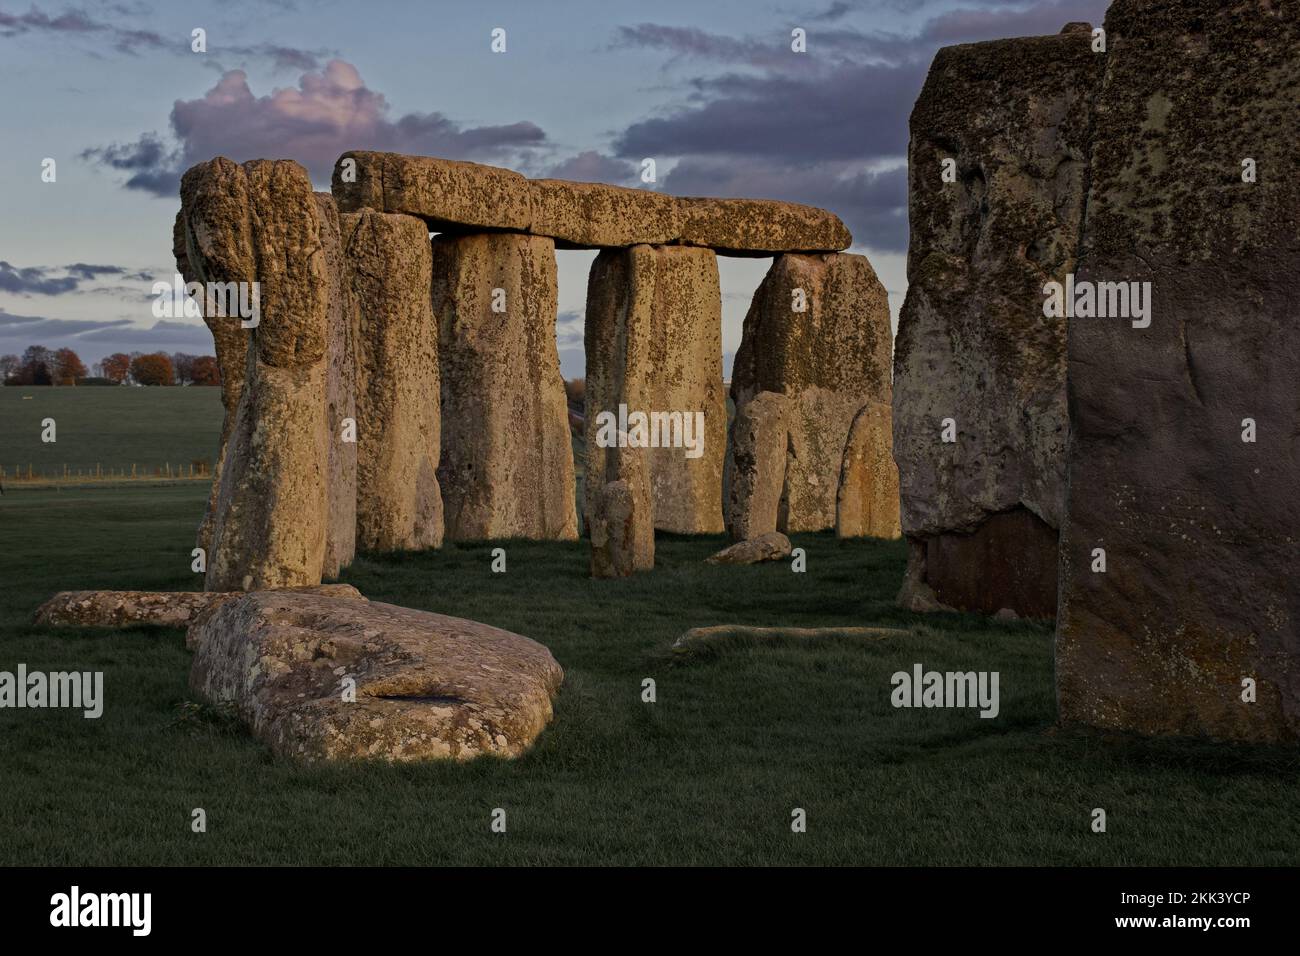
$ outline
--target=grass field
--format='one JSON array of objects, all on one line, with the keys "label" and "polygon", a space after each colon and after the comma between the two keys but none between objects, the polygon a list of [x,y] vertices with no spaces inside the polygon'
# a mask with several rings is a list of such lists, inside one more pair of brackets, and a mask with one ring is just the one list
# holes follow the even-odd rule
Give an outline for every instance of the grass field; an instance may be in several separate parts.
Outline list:
[{"label": "grass field", "polygon": [[[198,461],[215,461],[222,422],[221,389],[213,387],[136,388],[130,387],[4,387],[0,389],[0,465],[10,477],[20,471],[25,476],[29,465],[36,476],[61,477],[65,464],[74,475],[78,469],[93,475],[97,465],[103,470],[128,471],[137,464],[141,476],[169,463],[173,469]],[[56,442],[42,442],[44,419],[54,418]]]},{"label": "grass field", "polygon": [[[189,703],[182,632],[147,628],[117,632],[35,628],[32,610],[54,591],[75,587],[193,589],[189,552],[206,491],[195,484],[13,491],[0,499],[0,669],[103,670],[107,705],[98,721],[67,711],[0,710],[0,864],[493,864],[571,863],[1086,864],[1295,864],[1300,843],[1300,765],[1294,752],[1056,732],[1049,628],[953,615],[922,619],[891,607],[905,555],[898,542],[838,542],[829,534],[796,537],[808,553],[808,573],[795,575],[785,563],[739,569],[703,565],[720,539],[660,538],[655,572],[622,582],[587,578],[585,544],[507,543],[508,573],[490,574],[488,546],[449,546],[440,552],[364,557],[344,576],[372,598],[479,619],[547,643],[567,671],[554,722],[528,756],[513,762],[484,759],[469,764],[304,766],[279,761],[220,715]],[[683,661],[667,647],[687,627],[730,622],[773,625],[882,624],[910,628],[910,636],[876,643],[733,645]],[[937,670],[999,670],[1002,714],[989,721],[970,711],[892,709],[890,675],[918,663]],[[507,810],[508,833],[490,833],[490,815],[498,806]],[[1090,832],[1091,811],[1107,810],[1108,832]],[[807,810],[807,833],[789,830],[794,807]],[[191,810],[206,810],[208,833],[191,832]],[[657,703],[640,701],[645,676],[657,680]]]}]

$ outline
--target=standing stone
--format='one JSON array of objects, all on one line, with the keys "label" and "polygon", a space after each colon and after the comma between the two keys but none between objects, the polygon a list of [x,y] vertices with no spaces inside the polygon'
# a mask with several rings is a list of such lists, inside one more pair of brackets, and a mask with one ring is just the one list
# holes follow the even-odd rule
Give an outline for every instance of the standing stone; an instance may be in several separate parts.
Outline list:
[{"label": "standing stone", "polygon": [[[900,475],[903,530],[919,549],[899,602],[914,607],[920,594],[959,609],[993,613],[1005,607],[1027,616],[1051,618],[1056,608],[1056,539],[1064,501],[1065,387],[1065,319],[1043,316],[1043,286],[1074,268],[1083,206],[1091,107],[1105,55],[1093,53],[1087,24],[1053,35],[945,47],[937,55],[911,117],[908,292],[900,317],[894,357],[893,451]],[[944,181],[947,160],[953,161],[954,182]],[[955,432],[956,442],[943,441],[945,423]],[[945,555],[940,565],[927,562],[931,552]]]},{"label": "standing stone", "polygon": [[186,231],[186,266],[205,282],[259,282],[259,322],[250,332],[245,381],[227,443],[212,526],[205,590],[220,591],[308,586],[320,584],[327,522],[325,363],[327,331],[328,257],[322,236],[322,217],[305,170],[294,162],[256,160],[239,166],[223,158],[191,168],[184,176],[181,189]]},{"label": "standing stone", "polygon": [[744,541],[774,532],[783,521],[781,512],[785,485],[785,463],[788,446],[788,430],[786,420],[788,400],[783,393],[761,392],[742,407],[738,407],[732,424],[725,485],[727,526],[734,541]]},{"label": "standing stone", "polygon": [[[587,368],[585,387],[586,457],[584,512],[591,513],[606,477],[610,453],[645,457],[648,466],[651,528],[686,534],[720,533],[723,529],[721,491],[726,442],[726,410],[721,361],[721,301],[716,255],[709,249],[641,245],[601,252],[593,264],[589,282],[585,329]],[[643,434],[653,447],[620,449],[601,446],[618,435],[608,422],[620,422],[620,405],[624,406],[629,444]],[[638,429],[632,416],[638,412],[648,416],[648,429]],[[678,439],[698,443],[689,453]]]},{"label": "standing stone", "polygon": [[[215,276],[234,276],[228,281],[254,281],[246,179],[238,164],[220,157],[202,167],[202,172],[189,179],[189,193],[182,193],[182,208],[177,212],[173,229],[173,252],[178,271],[186,283],[210,281],[209,271]],[[212,336],[221,378],[221,391],[224,414],[219,446],[215,457],[208,503],[197,536],[197,546],[210,554],[212,532],[220,486],[220,477],[244,384],[247,361],[249,332],[241,326],[240,317],[221,315],[219,309],[208,310],[205,301],[199,305]]]},{"label": "standing stone", "polygon": [[[1149,318],[1076,316],[1069,329],[1068,507],[1061,548],[1062,593],[1056,645],[1058,708],[1065,721],[1150,734],[1202,735],[1256,742],[1300,739],[1300,264],[1300,178],[1296,174],[1296,148],[1300,140],[1300,12],[1293,3],[1238,6],[1203,0],[1117,1],[1108,10],[1106,76],[1099,98],[1079,283],[1150,283]],[[1096,549],[1105,549],[1105,572],[1097,571]]]},{"label": "standing stone", "polygon": [[[803,255],[789,254],[778,256],[757,291],[744,322],[742,341],[735,358],[731,390],[739,422],[748,404],[764,391],[786,396],[783,488],[776,529],[785,532],[816,531],[834,527],[840,469],[852,419],[867,401],[889,402],[891,337],[887,295],[865,256],[846,254]],[[759,459],[737,460],[736,453],[744,444],[736,440],[729,469],[732,537],[739,540],[742,529],[772,530],[742,513],[747,495],[736,487],[771,480],[745,472]]]},{"label": "standing stone", "polygon": [[440,444],[440,410],[437,335],[429,300],[431,261],[427,226],[414,217],[368,211],[340,216],[350,308],[355,312],[350,326],[357,331],[356,374],[357,465],[356,542],[359,548],[374,551],[436,549],[443,541],[443,509],[437,474]]},{"label": "standing stone", "polygon": [[898,470],[892,456],[892,415],[889,405],[872,402],[863,407],[852,421],[841,468],[836,506],[836,533],[838,538],[867,537],[895,539],[900,536],[899,511]]},{"label": "standing stone", "polygon": [[355,555],[357,443],[346,440],[345,423],[350,420],[355,431],[355,390],[356,386],[355,361],[356,331],[352,326],[356,313],[347,303],[344,285],[342,245],[338,215],[333,198],[327,193],[316,193],[315,197],[321,216],[322,234],[327,264],[327,311],[326,422],[328,445],[327,467],[329,518],[327,525],[323,577],[336,577],[342,568],[350,565]]},{"label": "standing stone", "polygon": [[438,474],[445,507],[446,533],[453,541],[514,538],[569,540],[577,538],[574,465],[566,399],[556,343],[557,287],[554,245],[551,239],[506,233],[438,237],[433,243],[432,302],[438,328],[442,402],[442,459]]}]

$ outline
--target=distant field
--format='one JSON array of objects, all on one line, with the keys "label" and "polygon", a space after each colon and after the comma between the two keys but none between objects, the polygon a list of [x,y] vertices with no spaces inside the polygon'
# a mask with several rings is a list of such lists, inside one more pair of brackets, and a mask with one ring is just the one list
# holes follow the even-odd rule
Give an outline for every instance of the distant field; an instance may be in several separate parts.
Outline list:
[{"label": "distant field", "polygon": [[[134,388],[128,387],[4,387],[0,389],[0,466],[9,477],[20,467],[24,476],[29,465],[37,476],[61,477],[65,464],[74,475],[78,469],[93,475],[97,465],[104,470],[129,470],[135,464],[142,475],[170,463],[173,469],[199,461],[214,462],[218,448],[222,418],[220,388],[208,387]],[[56,442],[42,443],[42,420],[55,419]]]}]

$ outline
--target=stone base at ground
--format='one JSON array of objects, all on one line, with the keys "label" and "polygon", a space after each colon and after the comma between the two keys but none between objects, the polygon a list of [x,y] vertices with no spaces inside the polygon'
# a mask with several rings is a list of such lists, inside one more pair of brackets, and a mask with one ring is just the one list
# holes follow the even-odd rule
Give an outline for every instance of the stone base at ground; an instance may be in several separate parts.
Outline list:
[{"label": "stone base at ground", "polygon": [[1026,509],[1019,508],[992,516],[971,533],[945,533],[924,538],[925,554],[924,580],[940,603],[954,609],[992,615],[1007,607],[1024,617],[1052,620],[1056,615],[1057,592],[1058,532]]},{"label": "stone base at ground", "polygon": [[315,760],[379,759],[388,761],[463,760],[487,754],[514,758],[526,751],[552,718],[552,702],[564,675],[547,648],[527,638],[480,623],[397,606],[279,591],[250,594],[223,604],[195,625],[197,649],[190,676],[191,690],[212,705],[232,708],[277,755]]}]

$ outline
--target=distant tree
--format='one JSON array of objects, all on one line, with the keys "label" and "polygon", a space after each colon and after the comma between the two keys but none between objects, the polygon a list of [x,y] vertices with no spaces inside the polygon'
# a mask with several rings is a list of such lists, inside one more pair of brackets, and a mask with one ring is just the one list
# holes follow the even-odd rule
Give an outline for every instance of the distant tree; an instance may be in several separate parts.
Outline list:
[{"label": "distant tree", "polygon": [[565,381],[565,389],[568,403],[579,408],[583,406],[585,395],[585,378],[576,378],[572,380]]},{"label": "distant tree", "polygon": [[178,352],[172,354],[171,358],[175,375],[176,384],[181,385],[193,383],[193,364],[197,357],[186,353]]},{"label": "distant tree", "polygon": [[191,369],[191,382],[197,386],[219,386],[221,383],[220,368],[215,357],[211,356],[194,357]]},{"label": "distant tree", "polygon": [[87,376],[87,368],[75,351],[69,348],[63,348],[54,353],[54,368],[53,375],[54,383],[58,385],[76,385],[79,380]]},{"label": "distant tree", "polygon": [[21,366],[21,361],[17,355],[8,355],[0,356],[0,382],[6,382],[17,373]]},{"label": "distant tree", "polygon": [[32,345],[24,351],[21,361],[21,366],[16,377],[16,383],[23,385],[48,385],[52,383],[55,360],[54,353],[44,346]]},{"label": "distant tree", "polygon": [[131,356],[119,352],[106,356],[101,363],[103,376],[118,384],[125,382],[130,372]]},{"label": "distant tree", "polygon": [[140,355],[132,359],[130,367],[130,375],[138,384],[148,386],[168,386],[173,384],[175,379],[174,372],[170,358],[164,352],[145,355]]}]

